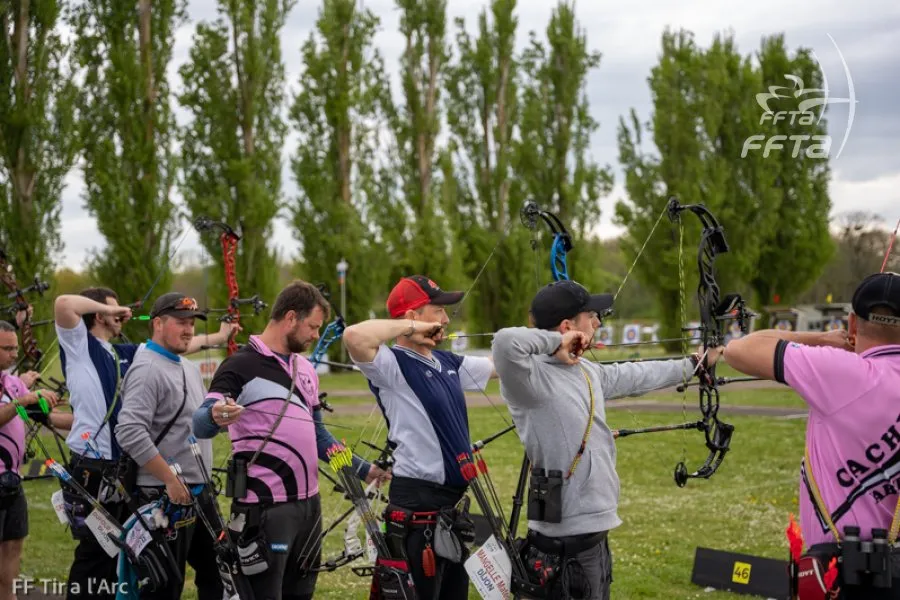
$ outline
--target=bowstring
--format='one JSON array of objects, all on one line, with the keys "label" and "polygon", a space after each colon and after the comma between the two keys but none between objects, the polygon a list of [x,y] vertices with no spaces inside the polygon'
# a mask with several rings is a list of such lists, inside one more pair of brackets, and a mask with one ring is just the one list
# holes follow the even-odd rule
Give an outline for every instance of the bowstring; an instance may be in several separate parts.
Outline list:
[{"label": "bowstring", "polygon": [[[487,267],[500,245],[505,241],[515,220],[510,215],[505,230],[495,244],[470,285],[450,317],[447,321],[452,322],[459,313],[466,298],[475,286]],[[485,398],[493,409],[507,426],[513,426],[512,422],[503,413],[500,409],[491,399],[484,388],[478,390]],[[465,360],[460,361],[460,369],[464,370],[469,377],[473,382],[477,381],[465,365]],[[465,390],[463,392],[465,396]]]},{"label": "bowstring", "polygon": [[[648,235],[643,242],[641,246],[613,297],[613,307],[630,276],[655,233],[664,216],[667,214],[668,203],[664,203],[663,207],[658,216]],[[637,417],[636,412],[630,409],[626,409],[632,420],[634,428],[640,428],[641,424]],[[591,356],[596,362],[596,356],[591,347]]]},{"label": "bowstring", "polygon": [[[683,250],[684,228],[683,223],[679,217],[678,225],[679,235],[678,260],[679,282],[679,300],[681,315],[682,328],[686,325],[686,301]],[[691,377],[688,373],[686,364],[682,371],[683,378],[682,407],[682,423],[687,422],[687,411],[686,406],[688,390],[688,383]],[[687,430],[681,430],[682,451],[681,455],[683,464],[686,462],[687,442]],[[682,336],[681,348],[683,356],[687,354],[687,338]]]}]

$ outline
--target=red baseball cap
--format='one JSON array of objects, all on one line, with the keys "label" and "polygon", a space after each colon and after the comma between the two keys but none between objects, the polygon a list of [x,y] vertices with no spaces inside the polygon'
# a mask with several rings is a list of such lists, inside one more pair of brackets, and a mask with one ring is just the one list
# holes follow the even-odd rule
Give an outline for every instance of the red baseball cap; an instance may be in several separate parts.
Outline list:
[{"label": "red baseball cap", "polygon": [[456,304],[462,300],[464,293],[460,291],[448,292],[444,291],[433,281],[421,275],[402,278],[390,292],[386,305],[391,317],[396,318],[404,315],[406,311],[420,308],[428,304],[443,305],[451,305]]}]

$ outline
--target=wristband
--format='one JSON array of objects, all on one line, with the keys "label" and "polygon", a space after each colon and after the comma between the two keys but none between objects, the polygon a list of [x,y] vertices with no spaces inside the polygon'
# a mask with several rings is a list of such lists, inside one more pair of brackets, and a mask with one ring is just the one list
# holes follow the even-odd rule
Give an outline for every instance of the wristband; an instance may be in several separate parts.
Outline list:
[{"label": "wristband", "polygon": [[415,332],[415,324],[414,320],[410,320],[410,329],[408,333],[404,334],[404,337],[409,338],[413,337],[412,336]]}]

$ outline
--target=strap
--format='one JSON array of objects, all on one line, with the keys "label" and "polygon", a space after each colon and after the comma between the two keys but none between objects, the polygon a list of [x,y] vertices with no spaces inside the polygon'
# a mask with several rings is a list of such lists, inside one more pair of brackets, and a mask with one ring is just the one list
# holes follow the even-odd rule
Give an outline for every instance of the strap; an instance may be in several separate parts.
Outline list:
[{"label": "strap", "polygon": [[159,443],[163,440],[182,413],[186,404],[187,392],[186,376],[183,365],[182,367],[183,383],[183,400],[175,416],[169,421],[161,432],[154,440],[154,446],[158,447]]},{"label": "strap", "polygon": [[116,384],[113,397],[108,410],[98,430],[100,429],[110,421],[112,414],[117,403],[118,403],[121,387],[122,377],[121,379],[120,360],[119,355],[114,346],[113,345],[112,350],[114,356],[116,379]]},{"label": "strap", "polygon": [[294,392],[296,380],[296,357],[292,354],[290,358],[291,372],[291,383],[290,388],[280,412],[263,442],[253,455],[247,466],[248,471],[255,463],[261,453],[273,436],[283,419],[289,405]]},{"label": "strap", "polygon": [[565,478],[566,480],[570,479],[573,475],[585,451],[592,429],[594,419],[595,399],[593,388],[589,375],[582,365],[578,365],[587,383],[590,400],[590,406],[587,425],[582,438],[581,444],[576,454]]},{"label": "strap", "polygon": [[[103,427],[109,424],[111,418],[119,399],[123,380],[121,376],[120,358],[113,344],[112,351],[114,356],[116,379],[116,384],[113,397],[107,412],[103,420],[91,438],[92,444],[96,439]],[[110,425],[110,438],[112,443],[118,445]]]},{"label": "strap", "polygon": [[894,546],[898,537],[898,533],[900,533],[900,497],[898,497],[898,501],[893,515],[888,537],[888,542],[890,546]]},{"label": "strap", "polygon": [[[841,544],[841,538],[837,528],[833,521],[829,512],[826,507],[820,491],[814,477],[812,470],[808,444],[805,444],[804,465],[810,492],[817,509],[837,542]],[[900,532],[900,496],[898,500],[893,516],[889,531],[888,540],[890,546],[894,545]]]},{"label": "strap", "polygon": [[811,462],[809,454],[809,445],[805,443],[804,458],[804,465],[810,492],[813,501],[820,514],[837,542],[841,543],[841,538],[821,495],[819,488],[812,473]]}]

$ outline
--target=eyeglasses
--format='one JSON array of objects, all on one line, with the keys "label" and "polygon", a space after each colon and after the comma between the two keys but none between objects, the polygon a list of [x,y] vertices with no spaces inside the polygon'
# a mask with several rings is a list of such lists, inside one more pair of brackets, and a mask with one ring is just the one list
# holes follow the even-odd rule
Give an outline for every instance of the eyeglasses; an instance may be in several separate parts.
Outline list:
[{"label": "eyeglasses", "polygon": [[17,352],[18,348],[18,346],[0,346],[0,350],[1,350],[12,353],[13,352]]}]

